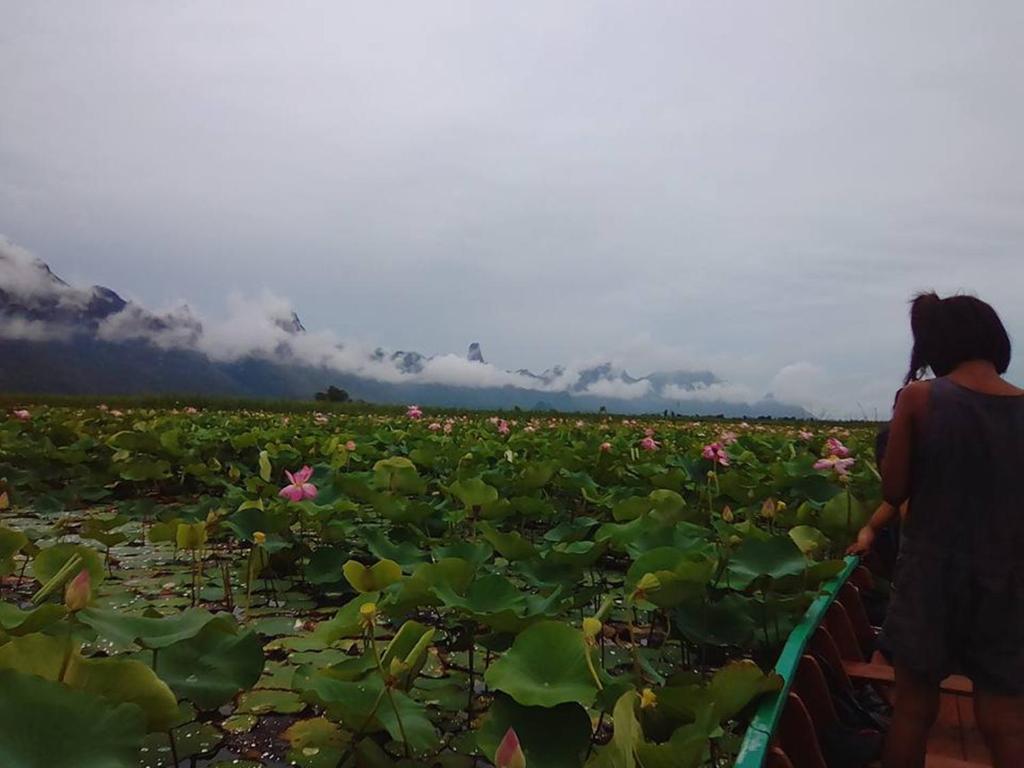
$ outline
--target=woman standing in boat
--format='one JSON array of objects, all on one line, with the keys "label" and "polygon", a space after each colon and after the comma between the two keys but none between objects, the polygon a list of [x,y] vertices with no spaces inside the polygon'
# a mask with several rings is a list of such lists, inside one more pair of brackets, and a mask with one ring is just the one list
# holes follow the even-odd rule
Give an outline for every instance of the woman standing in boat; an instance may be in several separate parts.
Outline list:
[{"label": "woman standing in boat", "polygon": [[[1009,366],[1011,346],[1005,328],[991,306],[971,296],[941,298],[931,293],[918,296],[911,307],[913,350],[905,387],[898,398],[882,472],[884,499],[895,508],[908,501],[892,598],[883,632],[896,672],[896,704],[884,756],[885,768],[919,768],[923,766],[927,737],[938,711],[940,681],[955,671],[973,679],[975,716],[998,768],[1024,767],[1024,391],[1001,378]],[[920,380],[928,368],[937,378]]]}]

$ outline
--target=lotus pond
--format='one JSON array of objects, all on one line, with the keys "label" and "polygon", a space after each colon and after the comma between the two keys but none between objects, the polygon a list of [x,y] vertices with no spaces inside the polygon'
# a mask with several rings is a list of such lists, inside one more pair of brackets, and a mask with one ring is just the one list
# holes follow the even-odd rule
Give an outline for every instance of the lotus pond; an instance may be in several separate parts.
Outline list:
[{"label": "lotus pond", "polygon": [[0,764],[8,768],[113,768],[123,766],[364,766],[677,768],[732,765],[755,699],[781,685],[770,671],[779,647],[826,580],[843,568],[839,555],[879,497],[872,428],[602,418],[439,416],[411,407],[406,415],[283,414],[266,412],[33,407],[0,420]]}]

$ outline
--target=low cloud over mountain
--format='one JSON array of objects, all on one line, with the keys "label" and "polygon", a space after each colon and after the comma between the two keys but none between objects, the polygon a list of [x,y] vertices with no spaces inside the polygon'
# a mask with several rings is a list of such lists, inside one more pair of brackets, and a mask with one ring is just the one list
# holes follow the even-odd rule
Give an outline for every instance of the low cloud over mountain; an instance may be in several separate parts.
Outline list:
[{"label": "low cloud over mountain", "polygon": [[124,299],[108,287],[73,287],[54,274],[42,260],[7,240],[0,239],[0,343],[10,364],[0,375],[0,386],[9,391],[84,392],[184,391],[293,397],[307,397],[331,383],[346,387],[354,397],[383,402],[415,400],[430,404],[476,407],[553,407],[564,410],[662,411],[745,415],[802,416],[806,412],[722,381],[709,371],[656,372],[636,377],[614,361],[601,360],[553,367],[538,374],[525,369],[510,371],[486,362],[480,343],[471,343],[466,354],[429,355],[407,350],[388,350],[337,338],[332,332],[306,330],[290,303],[268,292],[256,298],[229,296],[226,318],[216,323],[198,316],[186,304],[159,313]]}]

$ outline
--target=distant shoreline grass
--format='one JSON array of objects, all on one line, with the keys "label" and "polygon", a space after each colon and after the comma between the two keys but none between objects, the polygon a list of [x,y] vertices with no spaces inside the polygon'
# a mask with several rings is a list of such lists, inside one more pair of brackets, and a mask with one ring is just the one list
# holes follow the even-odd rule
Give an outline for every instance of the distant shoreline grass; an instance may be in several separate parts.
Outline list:
[{"label": "distant shoreline grass", "polygon": [[[316,412],[361,415],[379,414],[394,415],[404,414],[406,405],[369,403],[360,401],[338,402],[276,398],[251,398],[230,396],[171,394],[115,395],[63,395],[31,393],[0,393],[0,408],[43,406],[77,408],[95,407],[102,404],[115,408],[181,409],[190,406],[206,410],[225,411],[255,410],[284,413],[311,413]],[[555,416],[591,421],[607,418],[653,419],[672,421],[699,421],[729,423],[750,422],[802,425],[874,426],[884,422],[868,420],[801,419],[790,417],[729,417],[709,415],[674,413],[666,417],[663,411],[640,414],[536,410],[518,409],[474,409],[424,405],[426,409],[436,414],[479,416],[499,415],[525,418]]]}]

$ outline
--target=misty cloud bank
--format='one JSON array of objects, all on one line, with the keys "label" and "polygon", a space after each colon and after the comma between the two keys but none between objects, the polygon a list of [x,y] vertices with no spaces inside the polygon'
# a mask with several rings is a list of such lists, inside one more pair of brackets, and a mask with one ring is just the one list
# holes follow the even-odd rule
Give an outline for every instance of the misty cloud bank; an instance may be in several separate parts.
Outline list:
[{"label": "misty cloud bank", "polygon": [[[145,342],[163,350],[176,349],[196,351],[217,362],[233,362],[247,358],[267,359],[280,364],[321,367],[380,382],[430,384],[474,388],[514,388],[546,393],[564,393],[629,401],[647,397],[704,402],[748,403],[760,399],[749,387],[718,381],[711,373],[652,373],[649,378],[633,378],[622,364],[599,358],[554,367],[539,374],[523,370],[512,372],[486,362],[451,353],[426,356],[416,352],[392,351],[357,341],[340,338],[330,331],[306,331],[289,301],[266,290],[258,296],[229,295],[224,303],[225,317],[216,320],[198,316],[186,303],[156,313],[103,287],[73,287],[52,272],[43,260],[7,239],[0,239],[0,320],[0,338],[34,341],[69,340],[82,333],[110,343]],[[673,383],[672,377],[685,376],[687,383]]]}]

